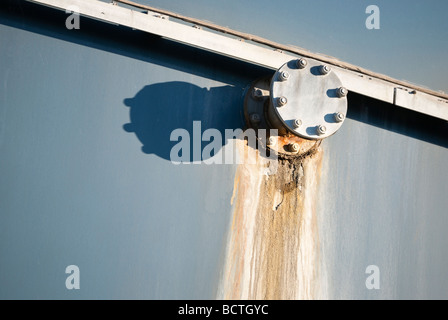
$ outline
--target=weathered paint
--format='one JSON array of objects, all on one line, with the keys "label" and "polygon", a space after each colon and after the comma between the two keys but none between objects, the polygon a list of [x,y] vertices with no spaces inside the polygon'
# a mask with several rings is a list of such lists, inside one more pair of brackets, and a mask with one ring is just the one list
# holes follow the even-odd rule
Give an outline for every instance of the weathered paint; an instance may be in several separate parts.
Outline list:
[{"label": "weathered paint", "polygon": [[[269,145],[269,149],[282,158],[293,158],[306,156],[308,154],[313,152],[320,144],[320,140],[309,140],[302,138],[287,130],[282,125],[274,126],[271,120],[268,118],[270,98],[270,86],[272,75],[259,78],[251,84],[246,90],[244,101],[244,113],[246,125],[258,132],[260,129],[268,131],[274,128],[278,131],[278,136],[273,136],[275,143]],[[254,114],[258,115],[259,121],[255,122],[251,121],[251,115]],[[297,144],[298,148],[297,151],[291,150],[291,144]],[[260,92],[259,97],[255,94],[258,90]],[[266,142],[261,141],[262,144],[266,144]]]},{"label": "weathered paint", "polygon": [[[66,14],[24,2],[0,0],[0,43],[0,96],[0,299],[211,299],[216,295],[222,252],[226,234],[235,167],[231,165],[173,165],[169,157],[171,148],[170,133],[176,128],[191,129],[194,120],[201,120],[202,128],[235,129],[245,124],[242,115],[242,93],[246,85],[260,75],[260,69],[240,65],[234,69],[234,62],[140,33],[88,20],[81,20],[81,30],[66,30],[65,25]],[[78,265],[81,276],[80,290],[67,290],[65,268],[69,265]]]},{"label": "weathered paint", "polygon": [[[47,9],[11,6],[0,3],[1,40],[8,44],[2,48],[0,99],[1,197],[0,298],[144,298],[161,299],[265,296],[385,299],[396,298],[446,298],[448,258],[446,243],[448,178],[447,123],[350,93],[347,120],[337,134],[323,141],[322,176],[319,180],[317,155],[302,161],[303,173],[295,171],[302,180],[302,191],[289,192],[287,203],[300,202],[300,211],[285,212],[283,194],[275,187],[286,183],[273,174],[268,179],[261,165],[240,165],[234,177],[234,166],[173,166],[165,156],[171,147],[165,134],[176,126],[189,126],[199,115],[204,127],[235,128],[243,124],[242,93],[246,85],[265,72],[155,38],[84,20],[81,30],[70,32],[64,28],[65,14],[48,14]],[[65,290],[65,266],[78,263],[82,273],[81,291]],[[364,284],[366,265],[377,264],[381,271],[381,291],[367,290]],[[142,152],[141,147],[151,142],[142,131],[125,132],[129,121],[139,128],[151,125],[159,143],[150,155]],[[174,109],[152,108],[167,94]],[[284,228],[292,238],[275,238],[275,232]],[[302,221],[297,225],[285,225],[286,216]],[[278,263],[280,270],[271,275],[265,272]],[[279,172],[291,173],[291,167],[282,166]],[[161,112],[150,118],[148,109]],[[218,291],[217,273],[222,268]],[[273,253],[268,244],[280,250]],[[300,248],[300,254],[288,251]],[[185,94],[193,99],[180,99]]]},{"label": "weathered paint", "polygon": [[[319,241],[316,219],[316,196],[319,183],[323,151],[318,147],[306,157],[299,157],[286,160],[279,159],[276,170],[266,175],[266,164],[261,162],[257,164],[241,164],[237,169],[233,193],[231,201],[234,205],[225,262],[218,297],[226,299],[309,299],[321,297],[318,269],[318,245]],[[248,148],[244,143],[240,143],[240,148]]]},{"label": "weathered paint", "polygon": [[[289,133],[283,136],[278,136],[277,143],[270,148],[275,148],[276,152],[278,152],[281,158],[286,158],[291,159],[307,157],[309,155],[314,153],[316,149],[320,147],[321,141],[319,140],[310,140],[304,139]],[[291,144],[297,144],[298,148],[298,151],[291,150]]]}]

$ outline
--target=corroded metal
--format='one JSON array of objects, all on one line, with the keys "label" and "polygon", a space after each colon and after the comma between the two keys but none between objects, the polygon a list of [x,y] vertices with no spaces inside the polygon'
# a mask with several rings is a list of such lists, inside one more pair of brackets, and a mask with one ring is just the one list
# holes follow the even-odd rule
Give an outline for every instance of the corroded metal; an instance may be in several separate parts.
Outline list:
[{"label": "corroded metal", "polygon": [[320,299],[321,294],[316,284],[320,282],[319,261],[319,241],[317,213],[318,188],[321,174],[322,153],[319,148],[312,156],[301,159],[279,160],[277,173],[267,176],[263,165],[248,165],[246,161],[238,167],[235,177],[233,194],[231,201],[233,208],[229,232],[229,238],[226,249],[223,270],[218,292],[218,299]]},{"label": "corroded metal", "polygon": [[[246,90],[244,106],[244,113],[247,126],[254,129],[257,133],[257,129],[268,129],[277,127],[271,121],[268,115],[269,109],[271,76],[267,76],[259,79],[252,83]],[[279,136],[272,136],[267,138],[267,143],[259,138],[259,145],[263,148],[268,148],[271,152],[275,152],[279,158],[287,159],[294,158],[304,157],[312,153],[320,144],[320,140],[310,140],[299,137],[285,130],[279,130]],[[298,146],[297,150],[291,147],[294,143]]]}]

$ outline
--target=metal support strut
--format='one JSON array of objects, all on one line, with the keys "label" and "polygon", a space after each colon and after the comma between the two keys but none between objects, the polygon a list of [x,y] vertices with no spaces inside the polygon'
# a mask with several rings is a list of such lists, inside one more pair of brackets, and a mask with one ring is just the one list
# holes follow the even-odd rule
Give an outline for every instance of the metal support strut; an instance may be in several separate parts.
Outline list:
[{"label": "metal support strut", "polygon": [[[189,18],[162,10],[151,11],[151,7],[125,0],[117,0],[111,3],[93,0],[26,0],[32,2],[63,10],[71,10],[75,7],[79,9],[79,15],[115,24],[117,24],[157,35],[179,42],[230,57],[276,70],[289,61],[300,58],[312,59],[328,66],[340,79],[346,89],[369,97],[418,112],[442,119],[448,120],[448,96],[443,93],[420,87],[343,62],[336,59],[312,53],[302,49],[286,46],[258,37],[249,35],[195,19]],[[122,7],[120,3],[146,10],[145,12],[141,12]],[[174,21],[176,20],[193,23],[196,27]],[[227,34],[235,35],[248,41],[231,38]],[[332,130],[322,133],[322,137],[326,135]],[[211,29],[222,33],[211,32],[207,29]],[[326,129],[334,127],[333,124]],[[323,132],[321,128],[318,132]]]}]

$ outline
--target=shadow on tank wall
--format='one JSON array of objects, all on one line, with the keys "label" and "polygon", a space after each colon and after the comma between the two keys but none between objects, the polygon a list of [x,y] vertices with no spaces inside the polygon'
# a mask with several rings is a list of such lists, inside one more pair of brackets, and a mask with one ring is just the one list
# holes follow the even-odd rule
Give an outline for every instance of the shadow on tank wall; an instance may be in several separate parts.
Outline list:
[{"label": "shadow on tank wall", "polygon": [[80,16],[80,29],[69,30],[64,26],[68,16],[65,12],[20,0],[1,0],[0,5],[0,24],[5,25],[76,44],[150,63],[232,85],[240,85],[249,83],[262,75],[273,74],[272,70],[256,66],[185,45],[154,35],[137,30],[132,30],[128,28],[86,18]]},{"label": "shadow on tank wall", "polygon": [[[224,129],[243,129],[245,125],[243,109],[244,90],[254,79],[274,73],[273,71],[184,45],[150,34],[81,17],[80,30],[67,30],[64,23],[69,15],[64,12],[19,0],[9,0],[0,2],[0,23],[5,25],[95,49],[104,51],[220,82],[228,85],[218,87],[204,88],[185,82],[174,81],[147,85],[132,97],[125,97],[116,103],[120,107],[125,106],[129,107],[130,117],[128,124],[124,124],[123,129],[128,132],[133,132],[142,144],[142,152],[155,155],[170,161],[170,150],[179,141],[170,141],[171,132],[176,129],[185,129],[190,135],[191,152],[193,149],[193,121],[200,121],[202,134],[207,129],[217,129],[221,134],[220,148],[226,143]],[[204,160],[201,152],[200,159],[190,152],[189,161]],[[123,77],[131,77],[124,69]],[[201,149],[210,142],[201,142]]]},{"label": "shadow on tank wall", "polygon": [[[170,151],[175,142],[170,142],[170,133],[177,128],[183,128],[192,134],[193,121],[201,121],[202,132],[209,128],[217,128],[224,138],[223,130],[240,128],[244,127],[243,106],[243,90],[249,83],[262,76],[273,74],[272,70],[255,66],[233,59],[224,57],[142,32],[81,17],[82,28],[78,30],[69,30],[64,27],[67,16],[64,12],[19,0],[7,0],[0,2],[0,23],[6,25],[77,44],[143,61],[228,84],[230,85],[207,89],[183,82],[167,82],[145,86],[132,97],[125,97],[117,103],[130,107],[130,123],[122,127],[129,132],[134,132],[142,144],[142,152],[155,154],[165,159],[170,159]],[[348,118],[444,147],[448,147],[448,125],[446,121],[421,114],[351,92],[348,96]],[[223,138],[222,145],[226,143]]]},{"label": "shadow on tank wall", "polygon": [[[142,151],[147,154],[154,154],[164,159],[171,160],[171,151],[174,146],[184,139],[172,134],[175,129],[183,129],[188,134],[189,142],[187,139],[188,148],[183,148],[182,152],[188,152],[186,162],[205,160],[218,152],[221,147],[227,143],[225,136],[225,129],[235,130],[244,127],[241,113],[242,99],[242,89],[229,86],[225,86],[210,88],[203,88],[184,82],[166,82],[145,86],[132,98],[125,99],[124,104],[130,108],[130,122],[123,126],[125,131],[134,133],[142,144]],[[202,133],[208,129],[218,129],[221,140],[216,141],[212,138],[203,142]],[[203,153],[204,146],[214,141],[217,146],[211,154]],[[193,151],[196,146],[200,147],[200,152],[195,154]]]},{"label": "shadow on tank wall", "polygon": [[411,137],[426,142],[448,148],[448,122],[444,120],[436,118],[399,107],[371,98],[351,92],[348,96],[348,107],[347,118],[362,122],[386,130]]}]

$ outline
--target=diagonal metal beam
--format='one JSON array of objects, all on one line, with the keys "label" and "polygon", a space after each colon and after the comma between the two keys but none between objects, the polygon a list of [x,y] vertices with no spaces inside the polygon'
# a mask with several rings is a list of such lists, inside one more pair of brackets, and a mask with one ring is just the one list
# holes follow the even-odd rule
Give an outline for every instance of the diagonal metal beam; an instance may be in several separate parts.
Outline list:
[{"label": "diagonal metal beam", "polygon": [[250,63],[259,65],[276,70],[285,63],[300,56],[314,59],[322,63],[331,64],[334,72],[338,74],[345,87],[354,92],[438,118],[448,120],[448,96],[444,94],[409,84],[333,59],[310,53],[300,49],[283,46],[258,37],[247,35],[250,42],[233,38],[227,35],[240,36],[244,38],[245,34],[205,22],[198,21],[192,18],[188,18],[164,11],[163,13],[186,22],[194,23],[216,31],[221,31],[221,34],[162,18],[159,14],[154,14],[149,7],[137,4],[127,0],[116,0],[140,8],[146,8],[149,12],[141,12],[120,6],[115,3],[107,3],[95,0],[26,0],[28,1],[66,11],[76,8],[82,16],[124,26],[164,37],[182,43]]}]

